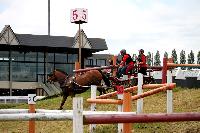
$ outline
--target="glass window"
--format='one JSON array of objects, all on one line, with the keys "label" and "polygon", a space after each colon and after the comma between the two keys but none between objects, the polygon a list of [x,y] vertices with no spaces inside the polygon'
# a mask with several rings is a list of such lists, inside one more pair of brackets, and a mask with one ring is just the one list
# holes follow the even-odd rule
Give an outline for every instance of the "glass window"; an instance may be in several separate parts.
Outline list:
[{"label": "glass window", "polygon": [[73,63],[77,61],[78,61],[78,55],[76,54],[68,54],[68,63]]},{"label": "glass window", "polygon": [[38,74],[44,74],[44,63],[38,63],[38,69],[37,67],[38,71]]},{"label": "glass window", "polygon": [[67,68],[66,65],[68,64],[55,64],[55,69],[59,69],[65,72],[67,72]]},{"label": "glass window", "polygon": [[0,62],[2,60],[6,60],[7,59],[8,61],[9,53],[8,51],[0,51]]},{"label": "glass window", "polygon": [[102,59],[97,59],[97,66],[106,66],[106,60]]},{"label": "glass window", "polygon": [[30,53],[25,53],[25,61],[31,61],[36,62],[37,54],[36,52],[28,52]]},{"label": "glass window", "polygon": [[60,63],[67,63],[67,54],[63,54],[55,53],[55,62]]},{"label": "glass window", "polygon": [[24,52],[14,51],[12,51],[11,56],[12,56],[12,60],[15,61],[24,61],[25,55],[24,57]]},{"label": "glass window", "polygon": [[9,62],[1,62],[0,60],[0,80],[3,81],[8,81],[9,79]]},{"label": "glass window", "polygon": [[54,62],[54,53],[48,53],[47,60],[47,62]]},{"label": "glass window", "polygon": [[17,62],[13,62],[12,65],[12,77],[13,81],[36,81],[36,63],[25,63]]},{"label": "glass window", "polygon": [[73,70],[75,69],[75,65],[73,64],[66,64],[66,72],[71,75],[73,75]]},{"label": "glass window", "polygon": [[89,66],[93,66],[93,59],[87,59],[86,62],[86,64],[84,65]]},{"label": "glass window", "polygon": [[44,62],[44,53],[40,52],[38,52],[38,62]]},{"label": "glass window", "polygon": [[48,63],[47,66],[47,73],[49,74],[53,72],[54,68],[54,64],[52,63]]}]

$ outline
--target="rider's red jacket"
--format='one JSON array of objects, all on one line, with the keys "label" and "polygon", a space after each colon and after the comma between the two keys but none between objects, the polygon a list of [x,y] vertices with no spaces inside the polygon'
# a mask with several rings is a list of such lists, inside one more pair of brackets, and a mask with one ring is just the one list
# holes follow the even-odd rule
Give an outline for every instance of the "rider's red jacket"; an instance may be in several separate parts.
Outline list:
[{"label": "rider's red jacket", "polygon": [[128,65],[133,65],[134,63],[130,55],[129,54],[125,54],[122,58],[122,62],[119,64],[123,66]]},{"label": "rider's red jacket", "polygon": [[141,58],[137,61],[139,61],[138,65],[140,66],[138,67],[147,67],[146,58],[147,57],[143,54],[141,54],[140,57]]}]

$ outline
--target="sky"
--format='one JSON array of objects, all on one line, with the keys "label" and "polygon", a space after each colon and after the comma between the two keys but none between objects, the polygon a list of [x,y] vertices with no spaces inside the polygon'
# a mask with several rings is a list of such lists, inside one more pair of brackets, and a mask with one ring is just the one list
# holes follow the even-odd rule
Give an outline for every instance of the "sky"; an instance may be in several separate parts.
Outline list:
[{"label": "sky", "polygon": [[[172,50],[176,49],[178,56],[181,50],[185,50],[187,55],[192,50],[196,55],[200,48],[200,0],[51,0],[51,35],[56,36],[75,36],[79,26],[70,22],[70,9],[79,8],[84,8],[88,9],[88,23],[82,24],[81,27],[85,32],[88,38],[101,38],[105,39],[108,47],[108,50],[99,53],[114,54],[118,54],[121,49],[126,49],[128,54],[138,54],[139,49],[144,49],[145,53],[150,52],[155,54],[158,49],[162,57],[165,50],[171,57]],[[0,31],[6,25],[10,25],[14,32],[20,34],[35,34],[48,35],[48,0],[0,0]]]}]

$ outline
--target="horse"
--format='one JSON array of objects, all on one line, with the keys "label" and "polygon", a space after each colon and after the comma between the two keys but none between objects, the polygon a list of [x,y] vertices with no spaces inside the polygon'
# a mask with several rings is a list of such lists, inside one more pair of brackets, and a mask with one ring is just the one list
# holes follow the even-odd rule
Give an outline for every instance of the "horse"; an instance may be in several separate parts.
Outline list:
[{"label": "horse", "polygon": [[[48,77],[47,82],[51,82],[50,83],[54,82],[58,82],[60,85],[60,87],[62,90],[63,97],[59,109],[62,110],[66,100],[68,96],[74,97],[76,93],[77,94],[80,94],[86,91],[90,88],[91,85],[95,85],[100,86],[102,80],[104,81],[106,86],[110,87],[110,82],[106,75],[101,72],[103,71],[99,70],[93,70],[87,71],[81,74],[77,74],[74,76],[70,76],[65,72],[61,70],[57,69],[55,69]],[[106,91],[105,88],[101,87],[97,87],[97,89],[100,93],[100,96],[103,92],[105,95]]]}]

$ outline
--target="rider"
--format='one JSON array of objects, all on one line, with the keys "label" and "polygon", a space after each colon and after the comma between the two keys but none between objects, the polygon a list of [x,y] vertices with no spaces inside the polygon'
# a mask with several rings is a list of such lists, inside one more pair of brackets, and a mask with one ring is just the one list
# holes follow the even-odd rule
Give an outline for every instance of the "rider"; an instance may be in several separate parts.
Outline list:
[{"label": "rider", "polygon": [[122,57],[122,58],[119,69],[118,68],[117,77],[119,78],[123,75],[121,74],[126,74],[127,75],[129,71],[133,69],[134,65],[134,63],[130,55],[126,53],[126,50],[124,49],[123,48],[120,52],[120,53]]},{"label": "rider", "polygon": [[146,71],[147,71],[146,57],[144,54],[144,50],[142,49],[139,50],[138,60],[137,58],[138,62],[138,73],[142,73],[143,75],[147,75]]}]

